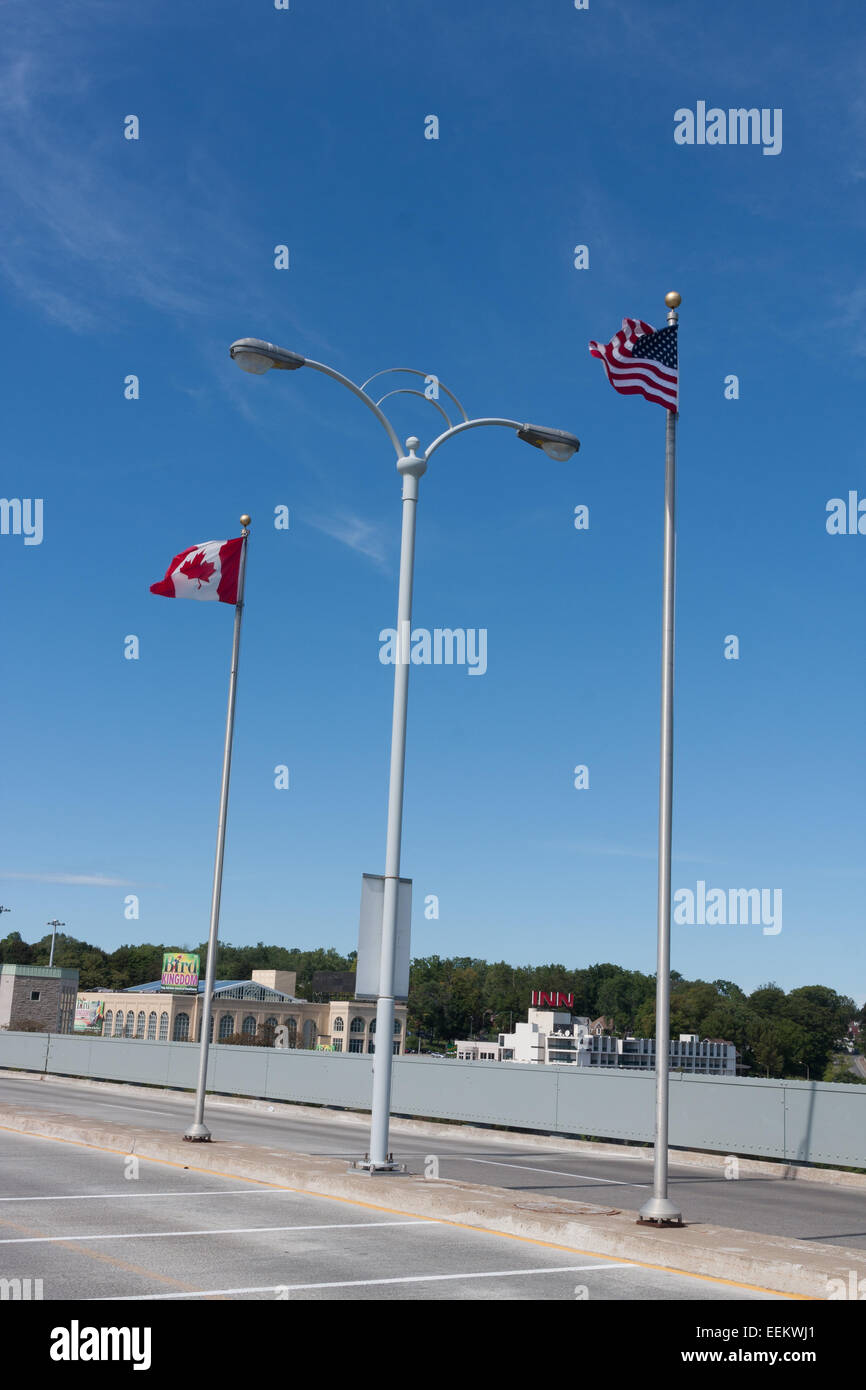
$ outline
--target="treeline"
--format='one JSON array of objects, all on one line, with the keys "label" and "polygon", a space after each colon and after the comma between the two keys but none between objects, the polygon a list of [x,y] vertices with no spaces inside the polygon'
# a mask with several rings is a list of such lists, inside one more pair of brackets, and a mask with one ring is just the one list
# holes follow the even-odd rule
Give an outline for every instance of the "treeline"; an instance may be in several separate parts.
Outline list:
[{"label": "treeline", "polygon": [[[574,1012],[594,1019],[600,1016],[612,1019],[615,1033],[649,1037],[655,1034],[655,977],[605,962],[570,971],[563,965],[517,966],[470,957],[443,958],[432,956],[412,961],[409,1003],[410,1047],[420,1039],[425,1050],[443,1048],[459,1037],[493,1038],[525,1017],[532,989],[561,990],[574,994]],[[730,980],[688,980],[672,971],[671,1037],[687,1032],[734,1042],[744,1074],[788,1078],[858,1080],[835,1055],[852,1019],[866,1027],[866,1008],[858,1013],[854,1000],[822,985],[809,985],[786,992],[769,982],[748,994]],[[177,944],[122,946],[110,953],[66,935],[57,936],[54,964],[79,968],[81,991],[116,990],[160,978],[163,950],[174,949]],[[258,943],[254,946],[221,945],[217,973],[219,979],[248,978],[254,969],[296,970],[298,995],[312,999],[312,974],[319,970],[353,970],[356,952],[345,956],[332,948],[307,951]],[[29,945],[13,932],[0,941],[0,962],[47,965],[51,936]],[[197,948],[205,965],[206,947],[202,942]]]},{"label": "treeline", "polygon": [[[110,952],[58,932],[55,945],[54,965],[78,969],[81,993],[120,990],[160,979],[164,951],[178,950],[177,943],[123,945]],[[346,957],[331,948],[306,951],[263,944],[237,947],[221,942],[216,973],[219,980],[249,979],[253,969],[294,970],[297,974],[296,991],[302,997],[311,999],[313,973],[320,970],[354,970],[355,952]],[[13,932],[0,940],[0,963],[49,965],[51,934],[30,945],[22,939],[19,933]],[[207,942],[187,948],[200,954],[202,974],[206,966]]]},{"label": "treeline", "polygon": [[[650,1037],[655,1035],[655,977],[605,962],[573,971],[559,964],[536,967],[519,967],[472,958],[441,959],[435,956],[413,961],[409,1004],[410,1022],[436,1040],[473,1036],[488,1038],[509,1030],[511,1018],[524,1018],[532,989],[555,989],[573,993],[575,1014],[612,1019],[615,1033]],[[688,980],[672,971],[671,1010],[671,1037],[687,1032],[734,1043],[744,1073],[782,1078],[841,1079],[834,1057],[853,1019],[866,1026],[866,1007],[859,1014],[854,1000],[818,984],[787,992],[770,982],[749,994],[728,980]],[[841,1068],[845,1081],[860,1079]]]}]

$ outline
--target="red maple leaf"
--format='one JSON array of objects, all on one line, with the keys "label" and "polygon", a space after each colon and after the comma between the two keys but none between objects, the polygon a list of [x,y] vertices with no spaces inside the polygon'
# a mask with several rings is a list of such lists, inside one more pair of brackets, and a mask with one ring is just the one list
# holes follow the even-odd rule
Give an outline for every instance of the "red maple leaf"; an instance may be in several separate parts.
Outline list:
[{"label": "red maple leaf", "polygon": [[191,580],[198,580],[198,587],[202,588],[202,583],[208,583],[215,570],[215,566],[204,558],[204,551],[198,551],[187,559],[179,568],[179,572],[184,574]]}]

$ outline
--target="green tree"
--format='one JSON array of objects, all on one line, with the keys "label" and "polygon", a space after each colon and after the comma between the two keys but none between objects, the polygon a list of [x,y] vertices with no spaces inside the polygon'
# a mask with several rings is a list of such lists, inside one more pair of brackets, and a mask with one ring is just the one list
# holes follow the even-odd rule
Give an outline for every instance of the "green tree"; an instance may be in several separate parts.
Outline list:
[{"label": "green tree", "polygon": [[641,1007],[654,998],[655,984],[653,977],[634,971],[619,970],[616,975],[610,975],[602,981],[598,989],[595,1002],[599,1015],[613,1018],[615,1030],[619,1033],[633,1033]]},{"label": "green tree", "polygon": [[800,1026],[783,1017],[773,1016],[766,1017],[756,1016],[749,1039],[752,1059],[752,1069],[757,1076],[762,1074],[778,1078],[802,1076],[808,1040],[807,1032]]},{"label": "green tree", "polygon": [[713,982],[714,987],[722,997],[736,1000],[743,1003],[747,997],[742,989],[738,985],[733,982],[722,979],[718,979]]},{"label": "green tree", "polygon": [[770,982],[753,991],[749,998],[750,1006],[760,1015],[776,1017],[783,1016],[785,1011],[786,997],[785,991],[774,983]]},{"label": "green tree", "polygon": [[702,980],[680,982],[671,991],[671,1032],[673,1037],[686,1032],[706,1035],[707,1031],[705,1021],[708,1015],[728,1001],[723,999],[715,985]]},{"label": "green tree", "polygon": [[0,963],[15,964],[33,964],[32,954],[33,948],[27,943],[22,940],[19,932],[15,931],[10,933],[0,941]]},{"label": "green tree", "polygon": [[845,1035],[849,1021],[854,1015],[856,1008],[854,1001],[846,996],[841,996],[828,987],[813,985],[795,989],[788,994],[783,1015],[804,1029],[807,1039],[803,1063],[814,1079],[822,1075],[838,1043]]}]

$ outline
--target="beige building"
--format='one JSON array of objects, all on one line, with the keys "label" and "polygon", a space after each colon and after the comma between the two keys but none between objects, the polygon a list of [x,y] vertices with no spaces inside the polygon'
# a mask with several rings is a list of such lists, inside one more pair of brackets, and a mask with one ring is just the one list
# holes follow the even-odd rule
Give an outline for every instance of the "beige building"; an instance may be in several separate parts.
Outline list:
[{"label": "beige building", "polygon": [[[259,1045],[374,1054],[376,1046],[376,1002],[352,999],[313,1003],[295,996],[296,971],[254,970],[250,980],[217,981],[213,993],[210,1040],[220,1042],[237,1034],[256,1039]],[[91,991],[82,998],[103,1000],[105,1018],[102,1036],[161,1041],[200,1041],[204,981],[194,995],[162,991],[159,980],[122,991]],[[406,1033],[406,1004],[396,1005],[392,1052],[404,1053]]]}]

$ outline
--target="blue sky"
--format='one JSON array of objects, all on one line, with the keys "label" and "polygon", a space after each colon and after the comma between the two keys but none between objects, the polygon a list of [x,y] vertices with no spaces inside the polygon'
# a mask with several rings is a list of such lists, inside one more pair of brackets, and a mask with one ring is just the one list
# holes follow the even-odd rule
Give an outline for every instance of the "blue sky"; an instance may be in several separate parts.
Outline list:
[{"label": "blue sky", "polygon": [[[314,372],[244,376],[226,351],[237,336],[265,336],[362,380],[382,367],[407,366],[437,374],[473,415],[502,415],[574,430],[583,442],[577,459],[557,465],[500,430],[475,430],[440,449],[420,485],[414,625],[487,629],[488,669],[412,667],[402,873],[414,879],[413,952],[654,969],[664,410],[611,391],[586,342],[611,337],[626,314],[663,324],[665,291],[681,291],[674,887],[782,889],[784,926],[674,926],[672,965],[685,975],[792,986],[820,981],[863,1000],[866,537],[827,535],[827,500],[866,492],[864,460],[864,24],[851,3],[638,4],[636,0],[440,3],[190,3],[5,3],[0,146],[0,289],[4,313],[4,496],[45,500],[42,545],[2,535],[4,762],[0,896],[14,910],[2,923],[32,940],[50,917],[105,948],[140,939],[192,944],[206,936],[232,615],[226,606],[167,602],[148,593],[178,549],[237,532],[240,511],[253,514],[222,919],[224,940],[355,947],[361,872],[382,873],[393,669],[379,663],[379,631],[395,623],[401,492],[387,438],[350,393]],[[698,104],[783,110],[783,151],[674,144],[674,112]],[[417,397],[389,401],[398,433],[433,437],[439,416]],[[578,503],[590,506],[590,529],[577,533],[571,518]],[[125,635],[140,637],[140,660],[124,660]],[[289,765],[291,789],[274,789],[275,765]],[[739,661],[722,657],[727,634],[740,637]],[[140,377],[140,400],[123,399],[128,373]],[[589,789],[574,790],[575,764],[590,767]],[[273,529],[276,506],[290,507],[290,530]],[[125,895],[139,896],[139,920],[124,920]],[[126,115],[139,116],[140,139],[123,139]],[[274,269],[275,245],[289,246],[290,269]],[[573,268],[575,245],[589,246],[589,269]],[[424,918],[425,895],[439,895],[439,919]],[[723,397],[729,373],[739,376],[739,400]],[[439,117],[439,140],[424,139],[429,114]]]}]

